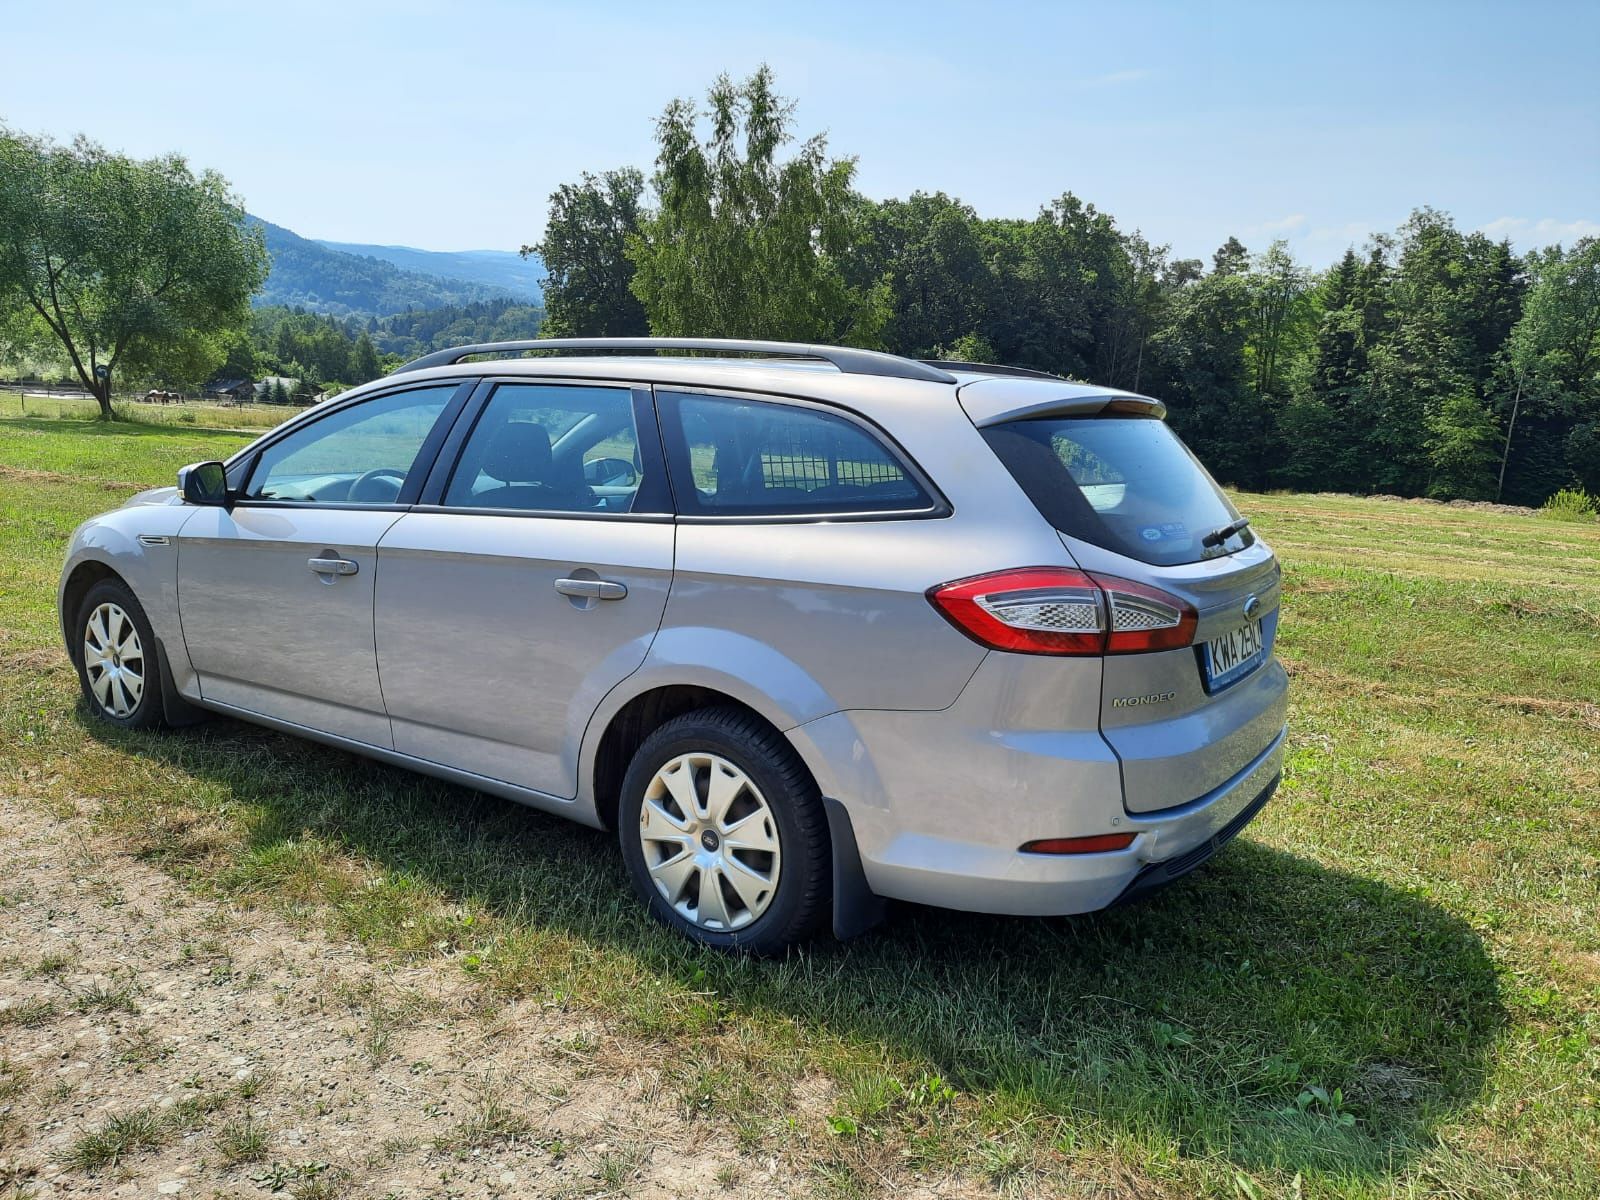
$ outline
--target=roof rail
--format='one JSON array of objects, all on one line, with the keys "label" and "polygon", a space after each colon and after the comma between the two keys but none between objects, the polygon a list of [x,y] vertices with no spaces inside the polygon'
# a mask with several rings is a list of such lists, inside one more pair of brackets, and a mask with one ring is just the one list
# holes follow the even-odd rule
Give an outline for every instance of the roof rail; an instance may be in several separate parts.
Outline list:
[{"label": "roof rail", "polygon": [[931,367],[949,370],[959,370],[998,376],[1011,376],[1063,381],[1066,377],[1038,369],[1016,366],[968,362],[956,360],[936,359],[920,359],[919,362]]},{"label": "roof rail", "polygon": [[392,375],[436,367],[454,365],[471,356],[496,354],[507,355],[535,351],[587,351],[610,352],[696,351],[812,359],[830,363],[843,373],[918,380],[954,384],[954,376],[929,364],[889,354],[853,348],[808,344],[736,339],[694,338],[615,337],[611,338],[550,338],[471,344],[430,353],[396,368]]}]

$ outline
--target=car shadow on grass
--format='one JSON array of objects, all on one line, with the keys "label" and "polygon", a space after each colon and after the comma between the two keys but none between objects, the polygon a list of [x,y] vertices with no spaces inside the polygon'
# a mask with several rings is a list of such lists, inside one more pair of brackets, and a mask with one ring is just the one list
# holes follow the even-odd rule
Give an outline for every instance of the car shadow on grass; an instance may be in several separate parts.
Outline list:
[{"label": "car shadow on grass", "polygon": [[[179,868],[208,854],[193,845],[193,812],[224,814],[243,835],[205,874],[224,888],[279,899],[330,898],[344,928],[374,943],[434,955],[442,943],[468,968],[509,992],[588,1003],[645,1037],[697,1035],[745,1015],[823,1047],[824,1058],[912,1080],[935,1078],[1005,1114],[1057,1116],[1077,1145],[1136,1144],[1152,1157],[1199,1156],[1249,1169],[1391,1179],[1431,1145],[1431,1130],[1479,1096],[1491,1047],[1505,1020],[1493,966],[1469,925],[1421,896],[1243,839],[1196,874],[1131,907],[1069,919],[996,918],[899,905],[875,932],[843,946],[826,941],[779,963],[731,959],[692,947],[648,919],[629,891],[613,837],[467,790],[235,722],[220,720],[173,734],[131,735],[83,718],[93,735],[182,771],[196,786],[171,804],[131,801],[111,818],[136,834],[150,857]],[[330,852],[356,854],[383,869],[383,880],[358,889],[325,866]],[[871,1082],[840,1095],[871,1126]],[[419,895],[481,916],[420,915]]]}]

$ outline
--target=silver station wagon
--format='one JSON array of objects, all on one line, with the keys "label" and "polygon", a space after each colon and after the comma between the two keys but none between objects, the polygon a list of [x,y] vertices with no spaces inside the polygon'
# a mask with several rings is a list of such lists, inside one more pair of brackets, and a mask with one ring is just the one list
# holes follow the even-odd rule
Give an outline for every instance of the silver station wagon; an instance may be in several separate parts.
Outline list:
[{"label": "silver station wagon", "polygon": [[908,359],[846,348],[702,339],[571,339],[469,346],[430,355],[292,419],[221,463],[200,463],[75,531],[59,586],[61,624],[91,711],[120,726],[182,725],[212,710],[395,763],[616,832],[634,889],[661,921],[708,945],[771,954],[828,928],[845,937],[872,927],[887,898],[994,914],[1080,914],[1140,895],[1202,864],[1261,810],[1280,780],[1288,680],[1273,656],[1281,583],[1276,559],[1165,423],[1161,402],[1021,369]]}]

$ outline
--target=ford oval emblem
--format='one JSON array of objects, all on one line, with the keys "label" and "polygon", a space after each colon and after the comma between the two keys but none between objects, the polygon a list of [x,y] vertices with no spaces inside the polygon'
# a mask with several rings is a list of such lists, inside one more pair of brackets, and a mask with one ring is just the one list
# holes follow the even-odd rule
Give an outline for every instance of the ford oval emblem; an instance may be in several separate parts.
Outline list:
[{"label": "ford oval emblem", "polygon": [[1244,605],[1243,614],[1247,620],[1253,618],[1259,608],[1259,599],[1254,593],[1247,598]]}]

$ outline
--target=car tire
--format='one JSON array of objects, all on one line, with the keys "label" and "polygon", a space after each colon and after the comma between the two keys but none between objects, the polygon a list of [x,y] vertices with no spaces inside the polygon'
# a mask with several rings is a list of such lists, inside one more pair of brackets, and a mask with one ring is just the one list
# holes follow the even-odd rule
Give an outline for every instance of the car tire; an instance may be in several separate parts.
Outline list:
[{"label": "car tire", "polygon": [[120,579],[104,579],[91,587],[79,607],[74,624],[72,651],[86,703],[94,716],[125,728],[145,729],[160,725],[163,716],[161,665],[155,635],[145,613],[134,594]]},{"label": "car tire", "polygon": [[829,915],[832,863],[827,819],[815,781],[786,739],[758,716],[730,706],[693,711],[668,721],[651,733],[634,755],[623,781],[617,825],[623,856],[634,889],[656,918],[698,943],[722,950],[772,957],[815,936]]}]

